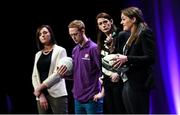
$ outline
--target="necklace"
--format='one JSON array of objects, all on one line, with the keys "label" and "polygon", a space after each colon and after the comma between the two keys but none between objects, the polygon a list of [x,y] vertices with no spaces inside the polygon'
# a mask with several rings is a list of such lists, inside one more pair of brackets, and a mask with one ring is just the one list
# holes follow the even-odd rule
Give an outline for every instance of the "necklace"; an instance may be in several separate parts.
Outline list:
[{"label": "necklace", "polygon": [[44,55],[48,55],[52,50],[51,48],[50,50],[42,51]]}]

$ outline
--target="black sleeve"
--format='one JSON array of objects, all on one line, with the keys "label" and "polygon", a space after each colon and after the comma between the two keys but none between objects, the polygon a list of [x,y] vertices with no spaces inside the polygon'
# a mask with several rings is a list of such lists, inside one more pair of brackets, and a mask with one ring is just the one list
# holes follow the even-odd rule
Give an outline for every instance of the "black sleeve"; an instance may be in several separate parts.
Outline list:
[{"label": "black sleeve", "polygon": [[145,30],[144,32],[143,30],[139,37],[139,38],[137,42],[135,47],[135,44],[133,48],[136,49],[129,53],[131,54],[127,55],[128,59],[128,63],[131,64],[138,66],[139,64],[139,66],[142,65],[146,65],[153,64],[155,60],[155,47],[154,38],[151,30]]},{"label": "black sleeve", "polygon": [[116,38],[116,42],[115,51],[117,53],[123,54],[123,48],[126,42],[130,35],[130,33],[125,31],[120,31],[117,36]]}]

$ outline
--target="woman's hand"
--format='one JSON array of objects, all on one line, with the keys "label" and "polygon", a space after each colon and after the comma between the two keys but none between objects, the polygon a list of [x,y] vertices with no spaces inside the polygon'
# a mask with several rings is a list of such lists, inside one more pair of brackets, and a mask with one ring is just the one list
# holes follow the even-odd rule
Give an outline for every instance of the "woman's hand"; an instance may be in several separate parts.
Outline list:
[{"label": "woman's hand", "polygon": [[40,97],[39,95],[39,100],[41,109],[47,110],[48,108],[48,102],[45,96],[43,96],[45,95],[41,93]]},{"label": "woman's hand", "polygon": [[120,78],[118,74],[119,73],[112,73],[110,77],[112,82],[118,82]]},{"label": "woman's hand", "polygon": [[119,56],[112,59],[113,61],[114,59],[114,64],[112,65],[114,68],[118,68],[122,66],[124,63],[128,61],[127,56],[120,54],[117,55]]},{"label": "woman's hand", "polygon": [[34,91],[34,95],[37,97],[39,97],[41,93],[42,90],[46,88],[47,88],[46,84],[43,83],[39,85]]},{"label": "woman's hand", "polygon": [[41,93],[39,89],[36,89],[33,93],[36,97],[40,97],[39,96]]}]

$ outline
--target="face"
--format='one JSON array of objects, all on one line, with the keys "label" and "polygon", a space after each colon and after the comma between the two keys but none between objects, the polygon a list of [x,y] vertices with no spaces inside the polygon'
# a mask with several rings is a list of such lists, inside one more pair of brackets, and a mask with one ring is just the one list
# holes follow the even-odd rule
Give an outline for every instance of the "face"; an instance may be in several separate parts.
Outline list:
[{"label": "face", "polygon": [[69,28],[69,34],[73,40],[76,44],[81,44],[82,42],[82,32],[77,29],[79,28]]},{"label": "face", "polygon": [[98,28],[104,33],[108,33],[110,30],[112,26],[113,22],[105,18],[98,18],[97,20]]},{"label": "face", "polygon": [[130,18],[126,16],[122,13],[121,16],[121,23],[123,26],[123,30],[127,31],[131,30],[132,26],[133,28],[134,23],[134,19],[130,19]]},{"label": "face", "polygon": [[49,44],[50,38],[50,33],[48,29],[44,27],[40,30],[39,35],[39,39],[42,44]]}]

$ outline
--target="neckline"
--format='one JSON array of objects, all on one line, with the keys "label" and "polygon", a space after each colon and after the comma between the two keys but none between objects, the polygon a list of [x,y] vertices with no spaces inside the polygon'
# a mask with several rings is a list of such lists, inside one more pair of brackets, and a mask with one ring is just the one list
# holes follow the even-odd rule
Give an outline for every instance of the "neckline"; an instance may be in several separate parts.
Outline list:
[{"label": "neckline", "polygon": [[54,48],[51,49],[47,51],[43,51],[41,52],[45,55],[48,55],[53,49]]}]

